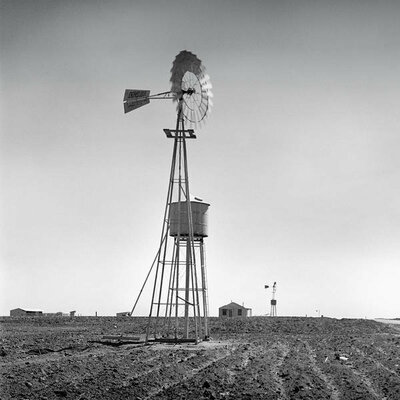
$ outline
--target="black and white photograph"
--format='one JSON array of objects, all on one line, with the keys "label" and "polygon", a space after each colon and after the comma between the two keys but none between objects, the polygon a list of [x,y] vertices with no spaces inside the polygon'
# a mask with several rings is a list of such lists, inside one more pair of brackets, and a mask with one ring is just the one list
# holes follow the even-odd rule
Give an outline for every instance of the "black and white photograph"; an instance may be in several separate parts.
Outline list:
[{"label": "black and white photograph", "polygon": [[400,400],[400,1],[391,0],[0,0],[0,399],[5,400],[107,399],[144,400],[254,400]]}]

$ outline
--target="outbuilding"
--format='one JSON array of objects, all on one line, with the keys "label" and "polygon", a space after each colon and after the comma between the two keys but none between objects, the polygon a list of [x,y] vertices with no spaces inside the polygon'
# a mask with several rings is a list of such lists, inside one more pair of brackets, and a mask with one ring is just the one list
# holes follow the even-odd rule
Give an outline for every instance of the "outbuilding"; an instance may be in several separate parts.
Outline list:
[{"label": "outbuilding", "polygon": [[219,308],[219,317],[227,318],[236,317],[246,317],[251,316],[252,312],[252,308],[247,308],[238,304],[234,302],[232,302]]},{"label": "outbuilding", "polygon": [[124,311],[126,312],[120,312],[116,313],[116,316],[119,317],[130,317],[131,315],[132,314],[128,311]]},{"label": "outbuilding", "polygon": [[41,310],[23,309],[21,308],[18,308],[10,310],[10,316],[12,317],[31,316],[41,316],[43,315],[43,311]]}]

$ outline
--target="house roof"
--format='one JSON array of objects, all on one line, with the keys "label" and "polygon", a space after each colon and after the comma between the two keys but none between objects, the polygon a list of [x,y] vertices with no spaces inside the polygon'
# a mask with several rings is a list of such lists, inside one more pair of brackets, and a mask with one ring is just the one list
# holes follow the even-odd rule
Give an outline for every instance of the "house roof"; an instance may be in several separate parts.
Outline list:
[{"label": "house roof", "polygon": [[19,308],[18,308],[10,310],[11,311],[19,310],[27,312],[43,312],[42,310],[36,309]]},{"label": "house roof", "polygon": [[233,308],[246,309],[246,310],[249,309],[245,307],[238,304],[239,303],[232,302],[228,304],[223,306],[219,307],[219,309],[226,308]]}]

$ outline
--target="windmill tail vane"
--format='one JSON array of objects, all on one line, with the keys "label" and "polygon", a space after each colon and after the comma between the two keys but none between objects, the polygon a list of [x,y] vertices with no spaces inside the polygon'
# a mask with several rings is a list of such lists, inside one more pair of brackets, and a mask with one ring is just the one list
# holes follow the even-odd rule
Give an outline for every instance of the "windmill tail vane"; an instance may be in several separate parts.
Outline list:
[{"label": "windmill tail vane", "polygon": [[164,92],[156,94],[150,95],[150,90],[126,89],[123,101],[124,107],[124,112],[127,113],[143,106],[150,103],[150,100],[163,99],[172,99],[172,92]]}]

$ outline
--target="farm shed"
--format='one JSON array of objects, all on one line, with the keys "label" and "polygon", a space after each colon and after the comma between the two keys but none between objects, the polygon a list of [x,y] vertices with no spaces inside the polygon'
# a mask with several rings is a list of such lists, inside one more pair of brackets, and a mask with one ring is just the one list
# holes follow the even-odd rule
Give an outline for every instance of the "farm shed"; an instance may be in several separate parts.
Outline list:
[{"label": "farm shed", "polygon": [[246,317],[251,316],[251,308],[247,308],[238,304],[234,302],[232,302],[219,308],[219,317],[227,318],[234,317]]},{"label": "farm shed", "polygon": [[11,317],[30,316],[41,316],[43,315],[43,311],[39,310],[34,310],[17,308],[15,309],[10,310],[10,315]]},{"label": "farm shed", "polygon": [[124,311],[126,312],[120,312],[116,313],[116,316],[119,317],[130,317],[130,315],[131,315],[129,311]]}]

